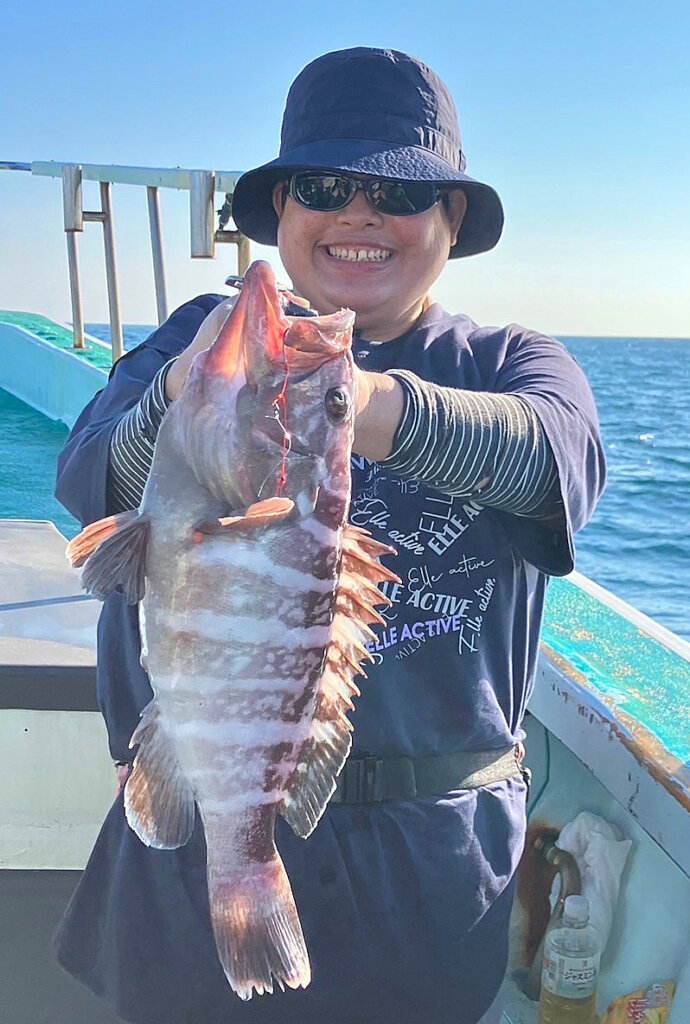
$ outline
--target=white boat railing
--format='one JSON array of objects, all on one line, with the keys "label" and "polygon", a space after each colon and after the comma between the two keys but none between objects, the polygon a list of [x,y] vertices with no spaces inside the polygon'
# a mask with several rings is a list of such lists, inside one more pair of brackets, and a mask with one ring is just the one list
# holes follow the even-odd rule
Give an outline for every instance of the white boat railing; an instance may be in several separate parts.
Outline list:
[{"label": "white boat railing", "polygon": [[[0,161],[0,170],[20,171],[62,179],[64,228],[67,244],[74,347],[82,350],[85,344],[77,240],[86,222],[102,223],[103,232],[112,352],[114,362],[123,354],[123,339],[119,297],[111,187],[114,183],[146,187],[158,323],[164,322],[168,315],[168,307],[158,190],[164,188],[190,191],[190,254],[193,259],[215,258],[215,244],[234,243],[238,250],[238,275],[243,276],[251,260],[249,240],[237,230],[226,230],[231,214],[232,194],[241,172],[64,163],[35,161],[30,163]],[[86,179],[100,182],[100,210],[84,210],[81,183]],[[213,210],[216,192],[224,193],[225,201],[218,211]],[[217,212],[218,227],[213,224]]]}]

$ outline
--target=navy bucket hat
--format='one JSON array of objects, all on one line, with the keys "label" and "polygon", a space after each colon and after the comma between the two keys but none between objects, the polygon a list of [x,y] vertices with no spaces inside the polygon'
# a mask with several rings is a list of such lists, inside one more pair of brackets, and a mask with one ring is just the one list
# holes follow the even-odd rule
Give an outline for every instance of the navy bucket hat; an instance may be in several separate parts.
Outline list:
[{"label": "navy bucket hat", "polygon": [[259,243],[277,245],[278,218],[272,204],[273,185],[300,170],[346,171],[404,181],[432,182],[440,186],[461,186],[467,197],[467,209],[457,242],[450,252],[452,258],[485,252],[495,246],[501,234],[504,216],[501,202],[494,189],[465,175],[465,163],[455,105],[443,81],[418,59],[398,51],[359,47],[324,54],[305,67],[291,86],[286,102],[278,158],[242,175],[233,194],[232,215],[238,230]]}]

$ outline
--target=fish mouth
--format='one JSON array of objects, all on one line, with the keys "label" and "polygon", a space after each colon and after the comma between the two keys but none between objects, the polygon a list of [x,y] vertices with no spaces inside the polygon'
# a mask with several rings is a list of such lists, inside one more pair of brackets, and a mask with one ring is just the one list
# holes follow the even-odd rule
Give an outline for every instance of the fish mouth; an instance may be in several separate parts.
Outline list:
[{"label": "fish mouth", "polygon": [[351,310],[343,309],[328,315],[312,317],[288,317],[289,328],[285,336],[285,359],[290,373],[308,375],[328,361],[341,355],[351,347],[351,334],[354,323],[355,315]]},{"label": "fish mouth", "polygon": [[256,261],[248,269],[241,292],[221,330],[206,355],[203,365],[205,373],[232,379],[242,375],[254,388],[268,377],[279,378],[289,372],[309,374],[350,347],[354,313],[346,309],[325,316],[285,317],[281,297],[272,268],[265,261]]},{"label": "fish mouth", "polygon": [[232,310],[207,354],[204,367],[206,373],[219,375],[231,379],[242,373],[249,382],[256,383],[279,367],[285,367],[284,338],[289,326],[288,320],[283,313],[280,295],[273,271],[269,264],[263,261],[257,261],[249,267],[244,279],[244,285]]}]

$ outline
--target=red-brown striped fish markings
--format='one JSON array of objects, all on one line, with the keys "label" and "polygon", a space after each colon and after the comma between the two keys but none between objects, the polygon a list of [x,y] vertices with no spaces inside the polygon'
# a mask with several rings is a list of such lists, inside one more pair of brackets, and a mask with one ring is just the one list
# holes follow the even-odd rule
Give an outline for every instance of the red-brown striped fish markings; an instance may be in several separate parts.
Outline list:
[{"label": "red-brown striped fish markings", "polygon": [[[395,577],[376,560],[390,550],[345,525],[350,493],[350,453],[352,438],[353,366],[349,347],[353,314],[291,321],[284,319],[270,268],[256,264],[248,273],[244,290],[211,350],[197,357],[189,380],[163,420],[139,518],[147,524],[146,593],[141,608],[142,655],[155,695],[131,741],[139,747],[124,795],[128,821],[144,843],[169,849],[188,841],[197,805],[206,833],[210,911],[220,959],[231,986],[243,999],[272,990],[274,984],[305,987],[311,974],[289,882],[273,840],[275,816],[280,812],[299,835],[308,836],[322,813],[349,750],[352,726],[345,715],[358,691],[353,681],[371,634],[366,624],[379,621],[372,604],[386,603],[375,584]],[[108,538],[95,552],[94,577],[120,586],[119,567],[108,561]],[[143,531],[129,518],[121,530],[136,532],[139,551]],[[141,565],[127,592],[140,596]],[[283,435],[280,421],[285,409],[293,440]]]}]

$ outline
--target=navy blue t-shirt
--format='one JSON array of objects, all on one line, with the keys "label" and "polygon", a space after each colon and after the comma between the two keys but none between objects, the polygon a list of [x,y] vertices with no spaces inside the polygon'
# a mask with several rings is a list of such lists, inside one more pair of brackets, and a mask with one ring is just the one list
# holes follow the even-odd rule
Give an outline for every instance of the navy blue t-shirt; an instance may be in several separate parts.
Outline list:
[{"label": "navy blue t-shirt", "polygon": [[[441,799],[329,806],[313,835],[304,842],[279,818],[276,839],[292,884],[312,963],[313,981],[308,989],[240,1002],[228,987],[217,959],[208,917],[203,829],[178,851],[156,851],[144,847],[125,823],[121,798],[114,803],[56,939],[60,962],[127,1019],[138,1024],[290,1024],[394,1024],[433,1019],[438,1024],[474,1024],[493,1000],[505,969],[514,877],[524,838],[525,785],[518,777],[477,790],[451,792]],[[554,526],[484,508],[476,501],[447,496],[354,456],[351,521],[399,549],[392,564],[403,583],[386,586],[392,605],[371,649],[375,658],[353,716],[355,754],[417,755],[506,747],[522,736],[521,721],[533,678],[547,574],[562,574],[572,568],[572,532],[587,521],[603,483],[603,461],[593,398],[580,369],[559,343],[518,327],[485,329],[432,305],[412,331],[392,342],[374,346],[355,338],[355,358],[365,370],[408,369],[433,382],[474,390],[517,393],[531,402],[545,430],[558,466],[563,514]],[[203,296],[180,308],[148,341],[117,363],[108,386],[80,416],[60,461],[57,496],[84,524],[104,516],[109,438],[119,417],[137,402],[159,367],[188,344],[219,296]],[[127,759],[129,738],[152,691],[140,665],[136,613],[116,595],[105,603],[99,626],[98,688],[114,758]]]},{"label": "navy blue t-shirt", "polygon": [[588,520],[603,484],[604,468],[595,407],[587,381],[568,351],[553,340],[515,326],[502,329],[481,329],[465,316],[450,316],[435,304],[428,309],[415,329],[393,342],[374,345],[355,339],[354,350],[359,365],[368,370],[408,369],[427,381],[468,390],[518,394],[532,404],[556,458],[562,501],[560,520],[550,525],[488,508],[469,498],[451,497],[413,480],[404,480],[381,465],[354,456],[351,522],[398,549],[398,557],[389,562],[403,582],[383,587],[394,605],[383,613],[388,625],[369,646],[377,665],[370,671],[356,715],[355,750],[361,753],[425,755],[508,746],[524,736],[520,726],[534,676],[547,575],[562,575],[572,570],[572,532]]}]

